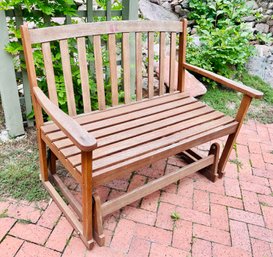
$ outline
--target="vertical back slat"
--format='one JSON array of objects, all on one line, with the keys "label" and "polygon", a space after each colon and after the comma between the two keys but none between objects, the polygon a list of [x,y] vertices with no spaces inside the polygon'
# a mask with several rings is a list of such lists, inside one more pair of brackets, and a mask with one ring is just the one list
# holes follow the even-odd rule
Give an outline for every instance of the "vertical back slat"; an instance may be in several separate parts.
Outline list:
[{"label": "vertical back slat", "polygon": [[176,89],[175,81],[178,81],[175,78],[175,71],[176,51],[176,33],[172,32],[171,34],[170,47],[170,68],[169,81],[170,93],[174,92],[175,87]]},{"label": "vertical back slat", "polygon": [[124,92],[125,104],[131,103],[130,102],[130,54],[129,37],[129,33],[123,33],[122,42],[122,56],[123,70],[123,74]]},{"label": "vertical back slat", "polygon": [[66,92],[68,108],[69,115],[74,116],[76,115],[76,108],[74,94],[73,84],[71,72],[71,66],[69,52],[68,45],[68,41],[66,40],[60,40],[60,47],[62,63]]},{"label": "vertical back slat", "polygon": [[95,60],[96,80],[97,85],[98,101],[99,108],[100,110],[104,110],[106,108],[105,99],[104,81],[103,76],[103,64],[102,60],[101,41],[101,37],[97,35],[93,37],[94,53]]},{"label": "vertical back slat", "polygon": [[110,77],[111,81],[111,85],[112,101],[112,106],[114,106],[118,105],[118,87],[117,68],[116,47],[116,41],[115,34],[109,34],[108,42],[109,56]]},{"label": "vertical back slat", "polygon": [[56,105],[58,106],[58,99],[55,81],[54,68],[53,70],[52,56],[51,54],[50,43],[48,42],[42,44],[42,48],[44,63],[46,76],[48,88],[48,92],[50,100]]},{"label": "vertical back slat", "polygon": [[162,95],[164,94],[165,80],[164,82],[165,66],[165,49],[166,47],[165,42],[166,38],[166,34],[165,32],[161,32],[160,35],[160,48],[159,65],[159,75],[160,73],[159,82],[159,94]]},{"label": "vertical back slat", "polygon": [[148,32],[148,97],[151,98],[154,96],[154,32]]},{"label": "vertical back slat", "polygon": [[140,33],[136,33],[136,100],[138,101],[142,99],[142,34]]},{"label": "vertical back slat", "polygon": [[178,71],[179,69],[178,78],[178,90],[182,92],[183,92],[185,91],[185,87],[186,71],[184,67],[184,63],[186,63],[186,51],[187,33],[187,21],[188,20],[184,19],[181,24],[183,29],[182,28],[182,33],[180,33],[179,42],[179,66]]},{"label": "vertical back slat", "polygon": [[81,78],[82,94],[84,108],[84,112],[86,113],[91,111],[90,91],[89,86],[89,80],[87,63],[86,54],[86,48],[85,37],[80,37],[82,38],[77,38],[78,56],[79,60],[80,76]]}]

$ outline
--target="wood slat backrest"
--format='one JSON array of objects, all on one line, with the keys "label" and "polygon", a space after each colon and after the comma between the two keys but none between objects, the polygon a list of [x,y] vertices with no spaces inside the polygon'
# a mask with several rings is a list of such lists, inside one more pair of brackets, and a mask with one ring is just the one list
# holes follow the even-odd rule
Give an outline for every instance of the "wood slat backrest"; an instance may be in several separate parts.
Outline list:
[{"label": "wood slat backrest", "polygon": [[82,92],[83,104],[84,108],[84,112],[86,113],[91,111],[91,104],[90,97],[89,82],[88,69],[86,55],[86,48],[85,37],[79,37],[81,38],[77,38],[78,55],[79,61],[80,74],[81,78]]},{"label": "wood slat backrest", "polygon": [[131,99],[130,94],[130,52],[129,37],[129,33],[125,32],[127,33],[123,33],[122,40],[122,50],[123,76],[124,97],[124,101],[126,105],[127,104],[130,103]]},{"label": "wood slat backrest", "polygon": [[111,88],[112,100],[112,104],[113,106],[117,106],[118,104],[118,86],[117,67],[117,58],[116,39],[115,34],[110,34],[108,40],[109,58],[110,75],[111,81]]},{"label": "wood slat backrest", "polygon": [[72,78],[71,69],[70,58],[68,46],[68,42],[65,38],[64,40],[60,40],[60,49],[62,62],[62,66],[63,70],[64,80],[66,91],[67,101],[68,105],[68,109],[69,115],[74,116],[76,115],[76,108],[74,91]]},{"label": "wood slat backrest", "polygon": [[42,50],[43,54],[44,62],[46,77],[48,85],[48,89],[49,97],[53,103],[57,105],[58,107],[58,99],[55,81],[54,71],[53,67],[51,51],[49,42],[47,42],[42,44]]},{"label": "wood slat backrest", "polygon": [[102,56],[101,45],[101,37],[98,35],[97,35],[93,37],[94,51],[95,62],[96,78],[97,87],[98,101],[99,110],[104,110],[106,106],[105,103],[105,92],[104,87],[103,68]]},{"label": "wood slat backrest", "polygon": [[[90,91],[90,79],[94,79],[96,85],[97,105],[99,110],[105,110],[109,105],[114,106],[123,103],[127,104],[133,101],[140,101],[146,97],[150,99],[158,95],[162,95],[166,93],[173,93],[177,90],[184,91],[184,69],[182,64],[185,62],[186,32],[186,21],[182,22],[174,21],[119,21],[117,22],[103,22],[78,24],[28,30],[31,44],[42,44],[46,78],[48,86],[48,94],[51,101],[58,105],[58,97],[54,72],[53,61],[51,50],[51,44],[56,41],[60,48],[63,73],[67,101],[68,113],[72,116],[77,115],[78,107],[75,100],[81,97],[83,111],[86,113],[91,112],[93,104],[92,95],[95,91]],[[73,82],[71,66],[73,62],[78,65],[81,88],[81,96],[74,96],[77,91]],[[159,87],[156,92],[154,86],[155,81],[154,72],[154,68],[155,62],[158,62],[159,76]],[[179,56],[179,77],[175,79],[176,73],[177,39],[179,38],[180,49]],[[144,79],[143,72],[147,67],[147,94],[143,95],[143,89]],[[167,55],[169,55],[169,73],[166,78],[166,68]],[[87,58],[88,52],[92,48],[94,59]],[[110,98],[106,95],[109,93],[104,86],[110,82]],[[76,48],[70,48],[69,42],[73,42],[70,40],[75,40]],[[121,103],[120,94],[121,89],[123,92],[124,99]],[[135,70],[135,76],[132,80],[132,69],[132,65]],[[165,87],[167,80],[169,85],[169,92]],[[135,63],[132,63],[132,53],[135,57]],[[74,49],[78,53],[73,53],[70,49]],[[108,64],[104,61],[108,57]],[[132,48],[132,42],[136,43]],[[147,57],[143,52],[147,51]],[[132,92],[132,84],[135,88]],[[158,51],[155,50],[158,44]],[[121,64],[121,69],[117,66]],[[178,81],[178,85],[174,84]]]}]

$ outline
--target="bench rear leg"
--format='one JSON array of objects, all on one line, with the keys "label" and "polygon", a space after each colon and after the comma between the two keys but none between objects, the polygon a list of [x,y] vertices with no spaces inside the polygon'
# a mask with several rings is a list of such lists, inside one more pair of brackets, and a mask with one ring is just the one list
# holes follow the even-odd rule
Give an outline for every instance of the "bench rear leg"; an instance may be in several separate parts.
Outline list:
[{"label": "bench rear leg", "polygon": [[39,128],[37,131],[37,133],[39,156],[40,169],[41,175],[41,180],[44,182],[48,181],[48,169],[46,155],[46,143],[42,140]]},{"label": "bench rear leg", "polygon": [[49,149],[48,148],[48,153],[47,162],[48,168],[50,172],[51,176],[52,175],[56,174],[56,164],[57,158],[55,154]]},{"label": "bench rear leg", "polygon": [[104,246],[105,244],[105,236],[103,233],[103,225],[102,216],[101,205],[101,201],[99,195],[96,193],[94,193],[93,196],[93,230],[94,228],[93,235],[95,240],[99,246]]},{"label": "bench rear leg", "polygon": [[204,169],[199,172],[211,181],[214,182],[217,180],[218,176],[218,165],[219,161],[220,145],[217,143],[213,143],[211,146],[209,151],[209,155],[214,155],[214,162],[211,166],[207,167]]}]

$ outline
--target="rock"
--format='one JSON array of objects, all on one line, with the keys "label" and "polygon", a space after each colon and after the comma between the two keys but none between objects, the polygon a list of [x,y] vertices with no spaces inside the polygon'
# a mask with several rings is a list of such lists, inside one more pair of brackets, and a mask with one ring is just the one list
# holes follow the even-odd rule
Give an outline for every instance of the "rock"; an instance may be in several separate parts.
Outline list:
[{"label": "rock", "polygon": [[161,1],[159,0],[150,0],[151,3],[154,3],[158,5],[161,5]]},{"label": "rock", "polygon": [[254,32],[255,29],[254,28],[255,22],[249,22],[245,23],[245,26],[247,30]]},{"label": "rock", "polygon": [[193,43],[197,46],[200,47],[201,45],[200,37],[197,35],[195,35],[191,38],[193,39]]},{"label": "rock", "polygon": [[247,22],[251,22],[256,20],[256,17],[252,15],[250,16],[249,16],[242,18],[242,21]]},{"label": "rock", "polygon": [[191,35],[195,35],[197,33],[197,29],[196,28],[192,28],[191,33]]},{"label": "rock", "polygon": [[165,2],[162,4],[162,8],[163,7],[169,11],[173,10],[172,9],[172,8],[169,2]]},{"label": "rock", "polygon": [[182,5],[183,8],[188,9],[189,7],[189,0],[184,0],[181,5]]},{"label": "rock", "polygon": [[267,9],[268,7],[268,2],[266,1],[261,3],[260,2],[260,6],[264,9]]},{"label": "rock", "polygon": [[262,33],[268,33],[269,31],[269,25],[261,23],[257,24],[256,23],[255,30]]},{"label": "rock", "polygon": [[144,18],[150,20],[179,20],[177,16],[173,13],[167,10],[161,6],[152,3],[147,0],[140,0],[139,3],[139,8]]},{"label": "rock", "polygon": [[269,26],[273,26],[273,19],[271,19],[267,21],[267,23]]},{"label": "rock", "polygon": [[189,11],[190,10],[184,9],[183,9],[181,5],[176,5],[175,8],[175,12],[181,17],[186,17],[188,15]]},{"label": "rock", "polygon": [[271,2],[270,4],[269,2],[268,9],[273,9],[273,2]]},{"label": "rock", "polygon": [[[148,78],[143,78],[142,85],[142,94],[143,98],[147,98],[148,96]],[[159,81],[155,76],[154,81],[154,95],[159,95]],[[165,94],[166,92],[166,87],[164,92]]]},{"label": "rock", "polygon": [[267,22],[271,17],[268,15],[264,14],[264,16],[263,14],[259,22],[263,23],[267,23]]},{"label": "rock", "polygon": [[86,5],[85,4],[80,6],[79,6],[78,10],[81,11],[86,11],[87,9]]},{"label": "rock", "polygon": [[268,58],[268,57],[272,56],[273,50],[273,48],[271,47],[269,47],[265,45],[256,45],[255,47],[257,51],[256,54],[256,56],[260,57],[264,57]]},{"label": "rock", "polygon": [[258,9],[258,6],[256,2],[254,1],[248,1],[247,3],[246,1],[246,6],[251,9]]},{"label": "rock", "polygon": [[256,46],[257,52],[256,56],[250,58],[246,66],[247,69],[250,74],[258,76],[273,87],[273,47],[262,45],[258,45]]},{"label": "rock", "polygon": [[267,10],[266,13],[268,15],[272,15],[273,14],[273,10],[271,9],[272,10]]},{"label": "rock", "polygon": [[[187,71],[186,72],[186,89],[185,89],[190,95],[194,97],[202,95],[204,95],[207,91],[206,87],[198,80],[191,74]],[[164,79],[165,85],[167,85],[169,88],[169,56],[166,56],[165,61]],[[178,75],[177,76],[178,70],[178,63],[176,60],[176,64],[175,67],[176,67],[174,84],[177,85],[177,81]],[[159,63],[156,63],[155,68],[156,73],[158,76],[159,78]]]},{"label": "rock", "polygon": [[10,141],[9,135],[7,130],[3,130],[1,131],[0,132],[0,142],[6,142]]}]

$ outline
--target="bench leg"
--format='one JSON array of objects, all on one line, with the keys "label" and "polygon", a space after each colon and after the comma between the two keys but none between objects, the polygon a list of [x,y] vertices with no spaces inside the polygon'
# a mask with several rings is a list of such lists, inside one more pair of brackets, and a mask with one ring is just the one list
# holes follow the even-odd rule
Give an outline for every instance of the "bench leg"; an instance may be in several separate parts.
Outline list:
[{"label": "bench leg", "polygon": [[204,169],[199,172],[214,183],[217,179],[218,177],[218,164],[219,160],[220,146],[218,143],[213,143],[209,151],[209,155],[214,155],[214,162],[211,166],[207,167]]},{"label": "bench leg", "polygon": [[82,214],[83,232],[83,236],[85,240],[85,243],[89,250],[90,249],[91,249],[94,243],[93,238],[93,232],[92,215],[93,217],[92,210],[92,152],[82,152],[81,157],[82,155]]},{"label": "bench leg", "polygon": [[96,193],[94,193],[93,196],[93,230],[94,228],[93,235],[95,240],[99,246],[104,246],[105,244],[105,236],[103,233],[103,225],[102,218],[101,205],[101,201],[99,195]]},{"label": "bench leg", "polygon": [[[214,161],[213,164],[205,168],[200,170],[199,172],[211,181],[214,182],[215,182],[218,177],[218,166],[220,149],[220,145],[217,143],[213,143],[210,148],[208,156],[211,155],[215,156],[214,157]],[[180,154],[180,155],[186,162],[190,164],[202,159],[203,157],[198,154],[192,150],[190,149],[188,149]]]},{"label": "bench leg", "polygon": [[56,164],[57,158],[53,152],[49,149],[48,148],[47,162],[50,173],[52,175],[56,174]]},{"label": "bench leg", "polygon": [[238,112],[236,116],[235,120],[239,122],[236,132],[230,135],[229,136],[227,140],[221,156],[219,162],[218,169],[218,173],[220,178],[224,176],[224,171],[225,167],[230,155],[239,133],[243,123],[243,121],[247,113],[249,107],[251,103],[252,98],[246,95],[244,95]]},{"label": "bench leg", "polygon": [[41,179],[43,182],[48,181],[48,172],[46,156],[46,145],[44,141],[42,140],[40,130],[37,130],[38,145],[39,153],[39,161],[40,165]]}]

